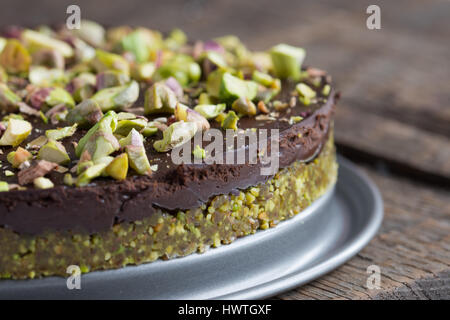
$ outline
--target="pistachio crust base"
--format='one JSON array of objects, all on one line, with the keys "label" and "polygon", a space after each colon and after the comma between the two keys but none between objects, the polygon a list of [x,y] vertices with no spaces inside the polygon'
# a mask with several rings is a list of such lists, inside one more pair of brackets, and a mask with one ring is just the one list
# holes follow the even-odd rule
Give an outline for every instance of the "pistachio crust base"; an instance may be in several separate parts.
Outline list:
[{"label": "pistachio crust base", "polygon": [[213,197],[208,203],[198,208],[179,212],[175,215],[160,210],[145,220],[117,224],[109,231],[91,235],[66,232],[48,232],[39,236],[20,235],[6,228],[0,228],[0,278],[20,279],[54,275],[67,276],[66,269],[69,265],[79,265],[82,272],[104,269],[112,269],[134,264],[140,264],[153,261],[159,258],[168,259],[187,255],[196,252],[203,252],[209,248],[231,243],[236,238],[254,233],[259,229],[265,229],[276,226],[279,222],[290,218],[303,210],[335,183],[337,176],[337,168],[333,138],[331,134],[328,141],[317,158],[308,164],[297,161],[288,167],[282,169],[271,179],[264,184],[249,188],[236,195],[221,195]]}]

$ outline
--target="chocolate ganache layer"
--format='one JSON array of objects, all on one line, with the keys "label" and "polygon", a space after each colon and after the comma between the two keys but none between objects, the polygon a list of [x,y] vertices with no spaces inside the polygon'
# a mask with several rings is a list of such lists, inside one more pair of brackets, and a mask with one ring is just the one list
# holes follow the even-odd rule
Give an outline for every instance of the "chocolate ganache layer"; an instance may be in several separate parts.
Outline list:
[{"label": "chocolate ganache layer", "polygon": [[[271,176],[261,175],[262,163],[252,164],[186,164],[176,165],[171,161],[170,152],[158,153],[151,147],[154,141],[161,138],[161,133],[145,142],[146,150],[150,163],[158,165],[158,169],[149,176],[137,176],[129,175],[125,181],[115,181],[101,178],[84,187],[70,187],[63,185],[62,174],[55,172],[49,173],[48,177],[55,183],[55,187],[48,189],[36,189],[16,190],[0,193],[0,225],[19,233],[36,234],[51,230],[93,233],[108,230],[115,223],[140,220],[151,215],[157,207],[171,211],[182,209],[189,209],[197,207],[215,195],[232,193],[267,181]],[[310,161],[317,155],[327,140],[336,101],[338,95],[332,89],[327,98],[306,106],[296,101],[294,106],[278,113],[276,119],[258,120],[254,117],[244,117],[239,120],[239,128],[279,129],[279,168],[288,166],[297,160]],[[286,79],[277,98],[282,101],[288,101],[296,85]],[[78,141],[85,131],[77,131],[65,144],[70,157],[75,153],[70,141]],[[32,125],[44,130],[52,127],[36,121]],[[294,116],[300,116],[304,119],[292,125],[288,120]],[[17,178],[3,176],[2,180],[15,183]],[[8,149],[0,157],[4,163]],[[34,132],[30,138],[34,138],[40,134]]]}]

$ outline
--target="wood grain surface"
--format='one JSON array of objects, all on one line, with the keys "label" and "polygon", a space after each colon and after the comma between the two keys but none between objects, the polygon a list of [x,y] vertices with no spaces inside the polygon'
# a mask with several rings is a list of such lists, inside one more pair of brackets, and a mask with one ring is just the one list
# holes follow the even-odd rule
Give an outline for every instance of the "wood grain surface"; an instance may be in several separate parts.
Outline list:
[{"label": "wood grain surface", "polygon": [[[176,26],[185,30],[191,38],[204,39],[226,34],[236,34],[253,49],[264,49],[281,42],[302,46],[307,50],[306,64],[320,67],[329,71],[342,95],[336,117],[336,137],[339,151],[360,165],[379,187],[384,198],[385,218],[380,232],[359,254],[337,270],[309,284],[276,297],[282,299],[450,299],[450,15],[450,0],[421,1],[417,0],[381,1],[369,0],[253,1],[230,0],[226,1],[193,0],[189,1],[148,1],[138,0],[116,1],[97,0],[93,1],[35,1],[2,0],[2,7],[9,9],[0,11],[0,25],[17,24],[33,25],[65,21],[67,4],[79,4],[84,18],[94,19],[108,25],[130,24],[147,26],[167,31]],[[372,3],[381,7],[381,30],[367,30],[366,25],[366,9]],[[369,265],[378,265],[381,269],[381,285],[379,290],[369,290],[366,286]]]}]

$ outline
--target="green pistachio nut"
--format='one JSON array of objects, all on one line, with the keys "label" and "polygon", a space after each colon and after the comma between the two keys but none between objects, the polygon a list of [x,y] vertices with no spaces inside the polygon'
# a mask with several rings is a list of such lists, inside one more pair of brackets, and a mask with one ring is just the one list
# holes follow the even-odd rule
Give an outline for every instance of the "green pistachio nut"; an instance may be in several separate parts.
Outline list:
[{"label": "green pistachio nut", "polygon": [[174,112],[175,118],[178,121],[182,121],[195,123],[200,131],[206,130],[210,128],[210,124],[209,124],[208,120],[199,113],[180,103],[177,103],[177,105]]},{"label": "green pistachio nut", "polygon": [[303,83],[298,83],[296,86],[296,91],[298,92],[299,96],[299,101],[306,105],[308,105],[310,104],[312,99],[316,97],[316,92],[307,85]]},{"label": "green pistachio nut", "polygon": [[17,95],[4,83],[0,83],[0,110],[8,112],[13,112],[17,110],[18,108],[18,103],[22,101],[22,99]]},{"label": "green pistachio nut", "polygon": [[205,149],[201,148],[199,145],[196,145],[192,153],[196,159],[201,159],[205,158],[206,154],[206,153]]},{"label": "green pistachio nut", "polygon": [[74,125],[56,129],[50,129],[45,131],[45,134],[48,139],[56,140],[60,140],[71,136],[75,133],[77,128],[77,124],[75,123]]},{"label": "green pistachio nut", "polygon": [[108,166],[104,163],[98,163],[100,164],[95,164],[90,166],[79,175],[76,180],[76,185],[79,187],[85,186],[89,184],[92,180],[102,175],[104,169]]},{"label": "green pistachio nut", "polygon": [[301,48],[290,46],[286,44],[280,44],[273,47],[270,51],[271,56],[274,70],[276,76],[280,78],[291,78],[295,80],[299,80],[301,73],[301,66],[305,57],[305,50]]},{"label": "green pistachio nut", "polygon": [[126,84],[130,81],[129,76],[123,73],[117,71],[111,70],[105,70],[107,71],[103,71],[98,74],[96,80],[96,84],[97,90],[101,90],[106,88],[122,86]]},{"label": "green pistachio nut", "polygon": [[108,88],[98,91],[95,95],[91,97],[91,100],[97,102],[103,111],[107,111],[113,109],[122,109],[126,108],[130,106],[138,99],[139,95],[139,86],[136,81],[132,81],[126,85]]},{"label": "green pistachio nut", "polygon": [[256,115],[257,109],[255,105],[252,101],[245,97],[241,97],[233,102],[232,107],[232,109],[242,115],[246,115],[251,116]]},{"label": "green pistachio nut", "polygon": [[331,90],[331,86],[328,84],[326,84],[322,89],[321,93],[323,94],[321,95],[327,96],[329,95]]},{"label": "green pistachio nut", "polygon": [[31,30],[24,30],[21,36],[24,41],[31,52],[36,51],[40,49],[50,49],[59,51],[65,58],[69,58],[73,56],[74,52],[71,46],[65,42],[56,39],[43,33]]},{"label": "green pistachio nut", "polygon": [[25,149],[20,147],[18,147],[16,151],[11,151],[13,152],[8,153],[7,158],[8,162],[10,162],[13,167],[13,168],[17,168],[23,163],[26,161],[30,160],[32,158],[32,154]]},{"label": "green pistachio nut", "polygon": [[253,68],[266,72],[272,71],[273,70],[273,66],[271,57],[269,53],[265,52],[252,52],[251,57],[251,61]]},{"label": "green pistachio nut", "polygon": [[177,104],[177,98],[174,92],[166,85],[162,83],[158,82],[151,86],[145,93],[144,110],[145,114],[160,113],[173,113]]},{"label": "green pistachio nut", "polygon": [[100,121],[90,128],[88,132],[80,139],[76,148],[75,149],[76,157],[80,157],[84,150],[87,143],[91,138],[97,131],[102,131],[111,135],[115,130],[117,126],[118,118],[117,114],[113,111],[108,111],[100,120]]},{"label": "green pistachio nut", "polygon": [[268,74],[260,72],[255,70],[252,75],[252,80],[264,86],[259,88],[258,93],[256,99],[264,101],[266,103],[268,102],[281,91],[281,83],[280,79],[274,78]]},{"label": "green pistachio nut", "polygon": [[125,144],[126,153],[128,157],[130,167],[134,169],[137,173],[142,175],[151,174],[151,169],[146,153],[144,146],[143,141],[141,134],[134,129],[132,129],[129,134],[125,139],[125,141],[120,141]]},{"label": "green pistachio nut", "polygon": [[145,128],[144,128],[140,131],[143,136],[146,137],[152,136],[156,134],[158,132],[158,128],[155,126],[155,122],[151,121],[149,122],[148,122]]},{"label": "green pistachio nut", "polygon": [[67,81],[66,75],[62,69],[55,69],[57,68],[50,69],[46,67],[40,66],[31,66],[29,72],[29,79],[30,83],[37,86],[46,87],[57,85],[64,85]]},{"label": "green pistachio nut", "polygon": [[105,169],[106,174],[117,180],[124,180],[127,176],[129,159],[127,153],[122,153],[114,158]]},{"label": "green pistachio nut", "polygon": [[163,131],[163,139],[154,142],[154,147],[156,151],[161,152],[166,152],[190,140],[194,136],[198,129],[198,127],[195,123],[191,122],[178,121],[171,124],[168,128]]},{"label": "green pistachio nut", "polygon": [[45,99],[45,103],[49,106],[52,107],[58,105],[63,104],[71,108],[75,106],[75,102],[73,98],[69,92],[62,88],[54,87],[56,88],[53,88]]},{"label": "green pistachio nut", "polygon": [[173,77],[184,87],[192,83],[196,83],[200,79],[201,73],[201,69],[199,65],[194,61],[192,57],[183,54],[179,54],[174,57],[165,63],[160,67],[156,71],[154,77],[155,81],[158,81]]},{"label": "green pistachio nut", "polygon": [[34,186],[38,189],[46,189],[53,188],[54,186],[53,182],[49,179],[44,177],[37,177],[39,178],[35,178],[33,181]]},{"label": "green pistachio nut", "polygon": [[234,111],[229,111],[221,123],[221,127],[224,129],[231,129],[236,130],[238,129],[237,125],[239,118],[235,113]]},{"label": "green pistachio nut", "polygon": [[234,76],[229,73],[224,73],[222,79],[219,93],[219,97],[221,101],[225,101],[231,103],[235,100],[242,97],[249,98],[247,99],[252,100],[256,97],[258,90],[258,86],[255,82],[243,80]]},{"label": "green pistachio nut", "polygon": [[198,98],[198,104],[201,105],[209,105],[213,104],[211,97],[206,93],[204,92],[200,94]]},{"label": "green pistachio nut", "polygon": [[57,50],[53,49],[43,49],[33,52],[32,57],[32,61],[33,65],[43,66],[52,69],[59,69],[64,70],[65,63],[65,59],[61,52]]},{"label": "green pistachio nut", "polygon": [[81,127],[88,127],[93,125],[100,121],[103,116],[103,113],[97,102],[89,99],[80,103],[70,110],[66,117],[66,121],[71,124],[77,124]]},{"label": "green pistachio nut", "polygon": [[14,147],[19,145],[31,132],[33,126],[27,121],[18,119],[10,118],[9,117],[6,130],[3,134],[0,139],[0,146],[5,146],[9,145]]},{"label": "green pistachio nut", "polygon": [[117,127],[114,133],[118,135],[125,136],[129,134],[132,129],[139,131],[139,132],[145,128],[147,124],[147,120],[140,118],[136,119],[134,119],[128,120],[130,119],[120,120],[118,122]]},{"label": "green pistachio nut", "polygon": [[179,29],[175,29],[170,32],[169,36],[164,40],[165,44],[168,48],[172,50],[176,50],[182,46],[187,42],[187,37],[185,33],[181,30]]},{"label": "green pistachio nut", "polygon": [[289,120],[289,121],[290,124],[294,124],[302,121],[303,119],[303,117],[299,116],[291,116]]},{"label": "green pistachio nut", "polygon": [[121,44],[123,51],[127,52],[131,52],[134,56],[137,63],[141,63],[146,62],[149,58],[150,53],[150,49],[145,40],[145,35],[142,30],[138,29],[128,34],[121,39]]},{"label": "green pistachio nut", "polygon": [[84,41],[91,45],[95,47],[103,47],[105,40],[105,29],[99,24],[95,22],[87,20],[81,20],[80,27],[79,29],[73,29],[72,32]]},{"label": "green pistachio nut", "polygon": [[19,41],[14,39],[7,40],[7,42],[0,55],[0,65],[5,69],[7,73],[15,74],[25,72],[27,72],[31,63],[31,56],[27,50]]},{"label": "green pistachio nut", "polygon": [[97,48],[95,58],[91,62],[92,65],[97,72],[103,72],[101,71],[111,70],[120,72],[126,75],[130,75],[130,68],[129,64],[126,59],[119,55],[111,53],[98,49]]},{"label": "green pistachio nut", "polygon": [[137,80],[139,81],[143,81],[150,80],[153,76],[155,72],[156,68],[154,63],[152,62],[147,62],[143,63],[136,63],[131,66],[131,74],[132,78]]},{"label": "green pistachio nut", "polygon": [[63,180],[64,184],[68,186],[72,186],[74,182],[74,180],[71,174],[70,173],[66,173],[64,176]]},{"label": "green pistachio nut", "polygon": [[223,76],[225,72],[225,71],[219,69],[212,72],[208,75],[206,83],[206,87],[208,94],[212,97],[219,98],[221,85]]},{"label": "green pistachio nut", "polygon": [[222,103],[224,104],[216,104],[218,105],[210,104],[200,104],[195,107],[194,106],[194,110],[200,114],[207,119],[210,119],[215,118],[220,114],[225,111],[226,107],[226,104]]},{"label": "green pistachio nut", "polygon": [[73,92],[73,97],[76,102],[79,103],[86,100],[91,98],[95,93],[95,86],[91,85],[87,84],[89,85],[85,85],[79,88]]},{"label": "green pistachio nut", "polygon": [[0,181],[0,192],[5,192],[9,191],[9,185],[8,183],[4,181]]},{"label": "green pistachio nut", "polygon": [[208,61],[219,68],[226,70],[228,67],[227,63],[223,56],[219,53],[215,51],[205,51],[203,59]]},{"label": "green pistachio nut", "polygon": [[120,147],[119,143],[116,137],[110,132],[101,130],[97,130],[89,139],[84,146],[83,152],[86,150],[94,161],[106,156],[118,150]]},{"label": "green pistachio nut", "polygon": [[67,164],[70,162],[70,158],[64,146],[59,142],[55,140],[49,140],[46,144],[41,147],[38,153],[37,158],[41,160],[45,160],[51,162],[59,164]]}]

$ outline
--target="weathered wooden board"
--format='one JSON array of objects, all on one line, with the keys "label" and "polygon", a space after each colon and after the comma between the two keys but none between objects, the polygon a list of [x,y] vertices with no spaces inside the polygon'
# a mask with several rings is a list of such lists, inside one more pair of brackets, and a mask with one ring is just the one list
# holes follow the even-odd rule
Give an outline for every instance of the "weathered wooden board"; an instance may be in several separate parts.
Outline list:
[{"label": "weathered wooden board", "polygon": [[[355,257],[339,269],[303,287],[279,296],[283,299],[369,299],[392,298],[425,299],[433,298],[450,299],[450,193],[408,180],[384,176],[371,169],[364,169],[380,188],[384,200],[385,218],[379,234]],[[366,286],[368,275],[366,268],[371,265],[378,265],[381,269],[381,282],[379,290],[369,290]]]}]

